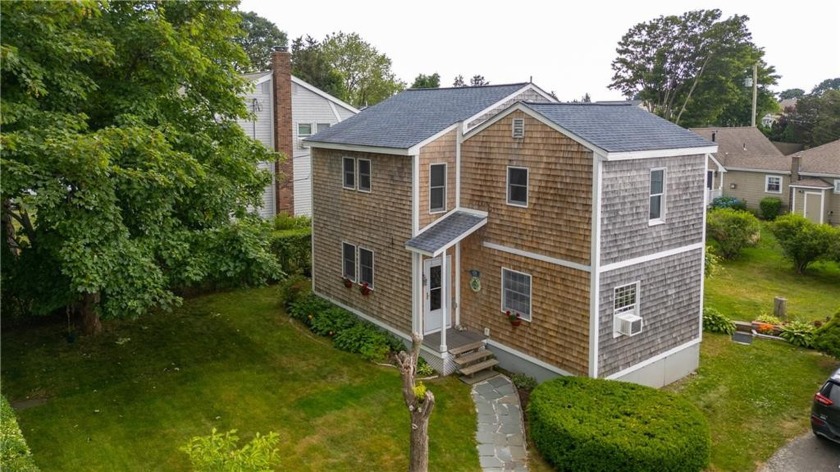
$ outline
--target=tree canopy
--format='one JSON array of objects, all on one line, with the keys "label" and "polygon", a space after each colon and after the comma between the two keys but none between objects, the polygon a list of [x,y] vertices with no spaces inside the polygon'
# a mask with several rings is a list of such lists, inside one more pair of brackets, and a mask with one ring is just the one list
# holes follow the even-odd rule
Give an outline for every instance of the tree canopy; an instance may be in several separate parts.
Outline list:
[{"label": "tree canopy", "polygon": [[721,10],[692,10],[679,16],[664,16],[633,26],[621,39],[617,48],[618,57],[611,63],[614,73],[610,88],[621,91],[626,97],[644,100],[650,111],[684,126],[750,124],[752,89],[745,85],[745,79],[752,79],[752,66],[758,64],[758,117],[776,108],[774,96],[767,87],[776,83],[775,69],[763,61],[763,51],[752,43],[752,37],[746,25],[749,17],[736,15],[721,21]]},{"label": "tree canopy", "polygon": [[258,204],[270,176],[257,170],[256,162],[275,159],[267,148],[247,137],[235,121],[248,115],[241,96],[249,87],[234,66],[248,61],[240,45],[229,40],[240,32],[235,2],[161,2],[153,0],[105,3],[83,0],[75,2],[2,2],[2,12],[2,138],[3,295],[4,315],[9,313],[11,299],[24,312],[47,313],[64,306],[76,306],[91,331],[97,330],[99,317],[135,316],[155,307],[169,307],[179,301],[171,289],[212,280],[261,283],[279,271],[247,209]]},{"label": "tree canopy", "polygon": [[779,94],[779,99],[782,100],[795,98],[797,99],[803,97],[805,94],[805,90],[797,88],[792,89],[788,89],[783,91]]},{"label": "tree canopy", "polygon": [[419,74],[415,79],[410,88],[440,88],[440,75],[437,73],[430,74],[432,75]]},{"label": "tree canopy", "polygon": [[343,76],[339,70],[335,69],[324,54],[319,42],[310,36],[296,38],[292,44],[292,72],[295,76],[340,99],[346,100],[347,94]]},{"label": "tree canopy", "polygon": [[271,69],[271,53],[275,47],[288,47],[287,34],[279,29],[273,22],[253,12],[241,12],[241,22],[240,26],[243,31],[242,35],[235,38],[248,56],[249,64],[238,67],[244,72],[266,71]]},{"label": "tree canopy", "polygon": [[793,110],[786,110],[787,114],[782,116],[777,122],[772,125],[768,133],[769,137],[773,140],[803,144],[807,147],[815,147],[835,140],[840,139],[840,90],[832,89],[826,89],[819,93],[811,93],[799,98]]},{"label": "tree canopy", "polygon": [[463,75],[459,75],[454,79],[453,86],[456,87],[479,86],[490,85],[490,82],[485,79],[484,76],[478,74],[471,77],[469,85],[465,83]]}]

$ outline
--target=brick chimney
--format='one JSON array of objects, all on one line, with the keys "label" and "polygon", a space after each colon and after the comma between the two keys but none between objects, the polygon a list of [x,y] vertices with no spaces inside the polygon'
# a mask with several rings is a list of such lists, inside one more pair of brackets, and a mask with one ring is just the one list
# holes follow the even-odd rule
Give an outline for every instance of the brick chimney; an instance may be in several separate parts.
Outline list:
[{"label": "brick chimney", "polygon": [[291,55],[285,47],[275,47],[271,57],[274,103],[274,126],[275,150],[282,155],[280,159],[275,165],[275,207],[277,213],[286,212],[290,215],[294,214],[293,141],[291,63]]},{"label": "brick chimney", "polygon": [[800,154],[796,152],[791,158],[791,181],[794,182],[800,180],[799,171],[800,173],[801,158]]}]

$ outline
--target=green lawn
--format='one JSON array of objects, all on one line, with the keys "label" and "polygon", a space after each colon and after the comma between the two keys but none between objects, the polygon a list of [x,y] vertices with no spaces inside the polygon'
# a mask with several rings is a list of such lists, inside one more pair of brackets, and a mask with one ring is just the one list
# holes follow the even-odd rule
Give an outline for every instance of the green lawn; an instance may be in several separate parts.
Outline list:
[{"label": "green lawn", "polygon": [[781,249],[764,223],[760,242],[756,247],[744,249],[738,259],[723,262],[721,271],[705,282],[705,305],[713,307],[735,320],[750,321],[762,313],[772,314],[774,297],[779,296],[787,299],[788,316],[805,320],[823,320],[840,308],[840,266],[832,262],[820,262],[812,264],[802,276],[796,273],[790,261],[784,259]]},{"label": "green lawn", "polygon": [[[401,395],[399,374],[395,369],[364,362],[360,357],[333,349],[328,340],[314,336],[283,314],[273,287],[212,295],[190,300],[177,312],[144,317],[134,321],[109,322],[103,335],[67,344],[61,324],[10,330],[2,332],[2,392],[11,402],[44,397],[47,403],[19,411],[19,422],[37,463],[44,470],[126,471],[189,470],[188,457],[177,449],[194,436],[235,429],[244,441],[257,433],[279,432],[282,470],[407,470],[409,423]],[[430,423],[430,470],[480,470],[474,439],[476,420],[469,387],[452,377],[427,383],[438,401]]]},{"label": "green lawn", "polygon": [[697,405],[709,420],[712,437],[711,471],[750,471],[769,459],[776,450],[789,440],[808,431],[811,402],[814,394],[833,369],[837,367],[838,361],[811,350],[802,349],[783,342],[757,339],[750,346],[733,343],[728,335],[704,333],[701,354],[700,367],[696,374],[666,388],[680,393]]}]

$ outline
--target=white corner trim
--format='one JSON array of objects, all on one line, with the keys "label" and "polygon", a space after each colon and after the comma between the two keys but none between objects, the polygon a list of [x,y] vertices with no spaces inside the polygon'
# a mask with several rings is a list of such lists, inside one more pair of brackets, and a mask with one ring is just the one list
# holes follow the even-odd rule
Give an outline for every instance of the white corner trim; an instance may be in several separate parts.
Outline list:
[{"label": "white corner trim", "polygon": [[323,91],[312,85],[293,75],[291,77],[292,82],[334,103],[339,105],[356,114],[361,111],[351,105]]},{"label": "white corner trim", "polygon": [[639,257],[609,264],[599,267],[599,271],[602,273],[651,261],[695,250],[704,248],[703,242],[699,242],[693,244]]},{"label": "white corner trim", "polygon": [[485,342],[486,344],[499,349],[541,367],[564,376],[574,376],[576,375],[557,367],[547,363],[534,357],[512,348],[492,339],[487,339]]},{"label": "white corner trim", "polygon": [[589,360],[589,376],[597,379],[599,371],[599,348],[600,338],[599,333],[600,325],[599,321],[600,311],[600,271],[601,222],[601,190],[603,166],[601,162],[601,156],[594,155],[593,161],[592,204],[592,219],[593,237],[591,243],[591,254],[590,258],[593,270],[590,275],[590,305]]},{"label": "white corner trim", "polygon": [[659,361],[676,353],[691,347],[701,342],[701,339],[695,337],[695,339],[645,360],[628,368],[607,376],[606,379],[610,380],[614,380],[621,377]]},{"label": "white corner trim", "polygon": [[377,326],[406,340],[411,340],[411,336],[400,331],[383,322],[346,305],[336,300],[314,291],[313,292],[314,294],[332,303]]},{"label": "white corner trim", "polygon": [[538,260],[552,264],[587,272],[591,272],[591,267],[589,266],[544,255],[497,244],[485,241],[481,244],[487,248]]},{"label": "white corner trim", "polygon": [[709,146],[707,147],[685,148],[668,149],[641,151],[617,152],[607,153],[607,160],[614,161],[668,157],[672,157],[703,154],[704,155],[717,152],[718,146]]},{"label": "white corner trim", "polygon": [[420,192],[419,185],[420,187],[420,157],[418,153],[411,156],[412,162],[412,200],[411,204],[412,214],[412,238],[418,235],[419,228],[420,200],[419,196]]},{"label": "white corner trim", "polygon": [[455,162],[455,206],[456,208],[460,207],[461,201],[461,150],[463,138],[462,128],[459,125],[457,128]]}]

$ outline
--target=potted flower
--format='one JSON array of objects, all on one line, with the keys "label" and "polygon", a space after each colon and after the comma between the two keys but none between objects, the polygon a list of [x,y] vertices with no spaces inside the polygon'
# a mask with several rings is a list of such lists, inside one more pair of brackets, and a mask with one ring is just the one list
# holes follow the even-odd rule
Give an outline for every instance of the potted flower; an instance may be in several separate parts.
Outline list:
[{"label": "potted flower", "polygon": [[368,294],[372,291],[371,290],[368,283],[367,282],[363,282],[360,287],[360,292],[365,296],[370,295]]},{"label": "potted flower", "polygon": [[507,311],[506,312],[506,316],[511,324],[512,326],[517,327],[515,326],[520,326],[522,322],[521,316],[519,313],[513,312],[513,313],[509,310]]},{"label": "potted flower", "polygon": [[346,277],[343,278],[343,283],[346,288],[351,288],[353,284],[353,281],[350,279]]}]

